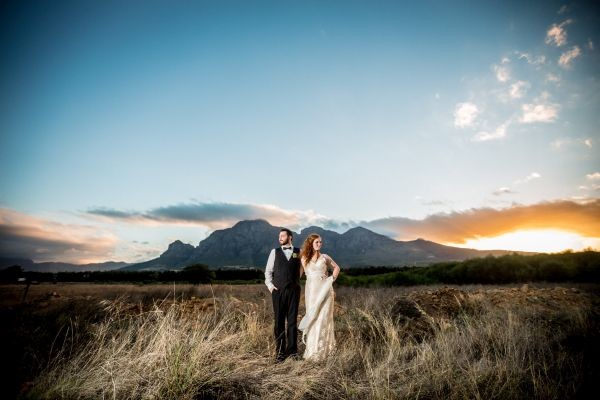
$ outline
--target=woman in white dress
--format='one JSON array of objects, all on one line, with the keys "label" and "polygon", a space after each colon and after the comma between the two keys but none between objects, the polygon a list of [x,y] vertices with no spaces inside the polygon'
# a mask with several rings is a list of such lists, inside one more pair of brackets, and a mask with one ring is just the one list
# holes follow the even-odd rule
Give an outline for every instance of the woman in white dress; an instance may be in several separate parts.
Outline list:
[{"label": "woman in white dress", "polygon": [[[335,349],[336,343],[333,323],[335,295],[332,284],[339,274],[340,268],[328,254],[321,254],[322,238],[317,234],[310,234],[305,240],[301,250],[301,267],[300,277],[304,271],[307,278],[305,288],[305,299],[306,313],[298,325],[298,329],[303,332],[302,341],[306,344],[303,359],[322,360]],[[328,267],[334,268],[332,275],[328,277]]]}]

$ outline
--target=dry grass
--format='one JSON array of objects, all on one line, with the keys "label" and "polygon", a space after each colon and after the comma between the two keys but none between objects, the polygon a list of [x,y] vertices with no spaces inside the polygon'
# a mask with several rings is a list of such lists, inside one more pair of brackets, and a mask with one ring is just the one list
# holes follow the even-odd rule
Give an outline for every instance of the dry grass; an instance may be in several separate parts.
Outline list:
[{"label": "dry grass", "polygon": [[[104,317],[86,326],[90,334],[76,335],[76,329],[55,345],[48,362],[22,395],[31,398],[199,399],[210,398],[283,398],[294,399],[363,398],[390,399],[394,398],[493,399],[520,398],[563,399],[581,396],[596,375],[596,357],[598,333],[597,296],[586,291],[558,288],[462,287],[458,289],[434,287],[370,289],[337,288],[335,322],[338,347],[334,356],[322,362],[288,360],[281,364],[273,364],[272,315],[270,300],[262,286],[233,287],[221,286],[188,287],[180,297],[168,293],[159,300],[148,301],[148,289],[125,296],[106,292],[108,299],[95,300]],[[86,295],[72,289],[61,289],[61,298]]]}]

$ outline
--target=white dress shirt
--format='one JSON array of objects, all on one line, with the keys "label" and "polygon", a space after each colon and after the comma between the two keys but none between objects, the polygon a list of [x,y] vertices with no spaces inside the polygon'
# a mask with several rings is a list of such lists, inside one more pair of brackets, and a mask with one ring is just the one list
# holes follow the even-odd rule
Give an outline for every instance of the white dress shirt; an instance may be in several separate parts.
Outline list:
[{"label": "white dress shirt", "polygon": [[[269,255],[266,266],[265,271],[265,284],[268,288],[271,293],[275,287],[272,282],[273,278],[273,273],[275,257],[275,249],[272,249]],[[281,247],[283,252],[287,259],[289,260],[292,255],[293,251],[293,245],[286,245]],[[291,247],[288,249],[283,249],[283,247]]]}]

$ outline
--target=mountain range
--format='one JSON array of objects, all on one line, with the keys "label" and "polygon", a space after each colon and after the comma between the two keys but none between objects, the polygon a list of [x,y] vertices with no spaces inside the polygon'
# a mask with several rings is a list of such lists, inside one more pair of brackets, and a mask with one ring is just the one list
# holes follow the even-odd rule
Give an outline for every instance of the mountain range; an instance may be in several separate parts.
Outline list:
[{"label": "mountain range", "polygon": [[[322,237],[323,243],[322,252],[328,254],[342,267],[425,265],[435,262],[462,260],[475,257],[482,257],[490,254],[496,256],[514,252],[506,250],[481,250],[462,248],[443,245],[420,238],[412,241],[397,241],[387,236],[376,233],[363,227],[355,227],[342,234],[315,226],[311,226],[293,234],[293,245],[299,248],[310,233],[317,233]],[[216,230],[196,246],[176,240],[169,245],[167,250],[155,259],[123,267],[121,270],[145,270],[180,269],[188,265],[199,263],[206,264],[213,268],[236,266],[251,266],[264,268],[271,248],[279,246],[278,237],[281,228],[261,219],[240,221],[230,228]],[[524,255],[529,253],[517,252]]]},{"label": "mountain range", "polygon": [[0,270],[15,265],[21,266],[22,269],[26,271],[47,272],[70,272],[93,271],[107,271],[120,269],[132,264],[131,263],[110,261],[99,263],[77,264],[62,262],[45,262],[37,263],[30,259],[7,257],[0,257]]}]

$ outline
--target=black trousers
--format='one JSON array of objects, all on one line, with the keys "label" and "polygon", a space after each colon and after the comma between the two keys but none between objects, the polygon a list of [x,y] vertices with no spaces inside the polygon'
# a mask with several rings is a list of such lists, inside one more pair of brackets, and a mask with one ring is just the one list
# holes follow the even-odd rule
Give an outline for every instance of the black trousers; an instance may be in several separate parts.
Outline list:
[{"label": "black trousers", "polygon": [[[297,318],[301,291],[301,287],[291,284],[277,290],[273,290],[272,295],[274,315],[274,331],[277,353],[277,358],[281,359],[291,355],[295,355],[298,353],[297,346],[297,338],[298,334],[297,325]],[[287,319],[287,329],[284,327]]]}]

